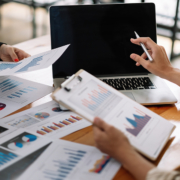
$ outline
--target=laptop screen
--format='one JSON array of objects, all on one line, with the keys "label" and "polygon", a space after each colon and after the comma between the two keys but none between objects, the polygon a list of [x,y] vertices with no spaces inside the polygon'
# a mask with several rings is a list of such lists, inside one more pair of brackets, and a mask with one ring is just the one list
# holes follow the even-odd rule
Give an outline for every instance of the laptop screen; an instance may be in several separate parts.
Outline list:
[{"label": "laptop screen", "polygon": [[138,33],[140,37],[149,37],[156,42],[156,31],[155,8],[154,3],[140,3],[136,4],[117,4],[95,5],[55,6],[50,7],[50,15],[51,37],[52,49],[65,45],[70,44],[68,48],[58,61],[53,64],[53,78],[59,78],[69,76],[75,73],[80,69],[83,69],[96,76],[112,76],[132,74],[143,74],[149,72],[141,66],[137,67],[132,59],[130,59],[130,53],[136,53],[140,55],[144,52],[141,47],[130,42],[130,38],[135,38],[134,30]]}]

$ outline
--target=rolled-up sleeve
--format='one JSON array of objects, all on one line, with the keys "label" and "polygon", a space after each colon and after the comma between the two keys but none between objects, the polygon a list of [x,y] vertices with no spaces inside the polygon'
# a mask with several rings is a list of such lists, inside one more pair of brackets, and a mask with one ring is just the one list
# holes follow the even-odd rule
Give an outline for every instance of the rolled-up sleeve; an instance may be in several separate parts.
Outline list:
[{"label": "rolled-up sleeve", "polygon": [[178,171],[167,171],[156,168],[155,168],[151,170],[150,170],[147,175],[146,180],[180,180],[180,172]]}]

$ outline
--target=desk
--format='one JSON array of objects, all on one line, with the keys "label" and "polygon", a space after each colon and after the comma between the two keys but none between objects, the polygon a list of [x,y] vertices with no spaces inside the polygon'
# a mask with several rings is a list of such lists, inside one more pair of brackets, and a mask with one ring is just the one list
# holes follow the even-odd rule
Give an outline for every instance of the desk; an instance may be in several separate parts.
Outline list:
[{"label": "desk", "polygon": [[[177,109],[175,105],[162,105],[160,106],[152,106],[146,107],[149,109],[168,120],[171,120],[176,126],[177,124],[177,128],[172,135],[172,137],[168,142],[158,159],[154,162],[152,162],[162,168],[168,169],[172,169],[176,167],[178,165],[180,165],[180,111],[177,111]],[[38,38],[22,43],[21,43],[14,46],[22,49],[26,51],[32,55],[43,52],[49,50],[50,50],[50,36],[49,35]],[[92,127],[88,127],[83,129],[62,138],[62,139],[79,143],[94,146]],[[46,69],[32,72],[17,76],[30,80],[43,83],[49,85],[53,85],[52,72],[51,67]],[[51,100],[50,96],[49,95],[45,97],[30,104],[15,112],[16,113],[47,102]],[[118,172],[114,178],[114,180],[125,179],[123,180],[128,180],[135,179],[123,168],[121,168]],[[180,99],[180,88],[173,84],[171,84],[171,90],[174,91],[174,92],[177,97],[179,101]]]}]

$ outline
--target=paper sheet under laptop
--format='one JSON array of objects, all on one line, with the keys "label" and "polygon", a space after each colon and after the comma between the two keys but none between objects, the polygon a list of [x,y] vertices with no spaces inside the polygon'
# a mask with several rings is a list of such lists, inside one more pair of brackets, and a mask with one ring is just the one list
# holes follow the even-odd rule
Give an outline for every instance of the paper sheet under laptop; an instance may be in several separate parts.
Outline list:
[{"label": "paper sheet under laptop", "polygon": [[11,75],[15,74],[20,73],[28,72],[41,69],[46,68],[53,64],[64,52],[68,47],[70,45],[67,45],[60,47],[43,53],[33,56],[30,57],[23,60],[24,61],[19,61],[18,63],[10,62],[0,62],[0,76]]},{"label": "paper sheet under laptop", "polygon": [[[88,120],[92,122],[95,116],[97,116],[101,118],[110,124],[121,130],[128,138],[133,146],[140,152],[149,158],[155,160],[168,140],[175,126],[166,120],[143,106],[132,100],[108,85],[104,83],[87,72],[83,70],[80,70],[71,81],[64,86],[68,89],[72,89],[69,91],[65,90],[65,88],[58,89],[53,93],[52,97],[61,104],[66,107],[77,113]],[[82,77],[82,81],[79,81],[78,76]]]}]

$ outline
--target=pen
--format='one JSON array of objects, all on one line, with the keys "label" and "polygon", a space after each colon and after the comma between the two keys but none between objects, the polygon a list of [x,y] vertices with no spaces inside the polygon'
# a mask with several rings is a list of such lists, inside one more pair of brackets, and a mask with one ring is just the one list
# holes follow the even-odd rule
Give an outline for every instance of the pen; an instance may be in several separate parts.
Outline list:
[{"label": "pen", "polygon": [[[149,60],[152,62],[153,60],[148,51],[143,43],[140,43],[140,44],[142,48],[146,54]],[[136,36],[136,38],[139,38],[139,36],[134,30],[134,32]]]}]

